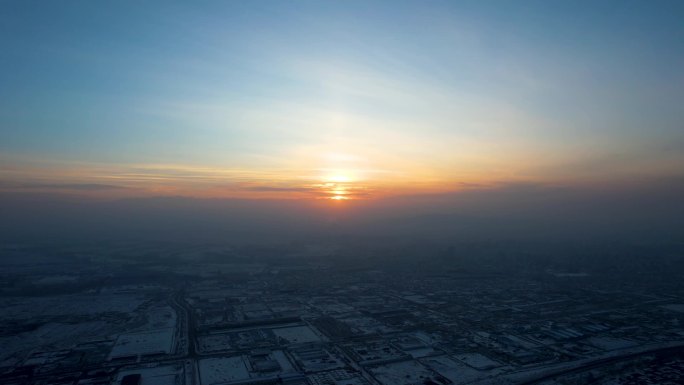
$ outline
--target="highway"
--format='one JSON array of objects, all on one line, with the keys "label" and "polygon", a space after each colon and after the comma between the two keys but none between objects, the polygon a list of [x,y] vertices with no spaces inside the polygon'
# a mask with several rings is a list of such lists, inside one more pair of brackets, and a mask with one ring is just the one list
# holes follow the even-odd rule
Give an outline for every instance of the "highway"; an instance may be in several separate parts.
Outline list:
[{"label": "highway", "polygon": [[560,369],[551,373],[546,373],[536,378],[526,380],[522,382],[518,383],[518,385],[528,385],[539,384],[545,381],[551,380],[557,377],[566,375],[579,373],[624,361],[632,360],[644,356],[653,354],[674,353],[680,353],[684,352],[684,343],[679,344],[674,346],[660,347],[637,352],[628,353],[620,355],[602,358],[583,363],[579,366],[568,368]]}]

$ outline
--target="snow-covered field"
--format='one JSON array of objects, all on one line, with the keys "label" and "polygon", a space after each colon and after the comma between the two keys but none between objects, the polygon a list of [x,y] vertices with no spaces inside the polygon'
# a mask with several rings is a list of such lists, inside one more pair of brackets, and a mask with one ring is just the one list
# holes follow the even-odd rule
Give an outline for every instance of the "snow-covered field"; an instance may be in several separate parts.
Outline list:
[{"label": "snow-covered field", "polygon": [[135,355],[160,354],[170,354],[173,349],[175,333],[175,328],[166,328],[145,332],[121,334],[118,338],[110,354],[110,359]]},{"label": "snow-covered field", "polygon": [[89,338],[96,339],[100,339],[111,334],[112,330],[110,325],[103,321],[88,321],[90,322],[72,323],[66,323],[52,322],[44,324],[35,330],[18,334],[17,335],[0,338],[0,366],[12,363],[10,357],[22,352],[28,352],[36,348],[43,350],[54,350],[70,348],[77,342],[86,340]]},{"label": "snow-covered field", "polygon": [[316,334],[310,327],[305,325],[295,326],[290,327],[278,328],[271,329],[275,335],[284,339],[288,341],[289,344],[294,344],[312,342],[319,342],[321,339]]},{"label": "snow-covered field", "polygon": [[501,366],[501,364],[481,354],[477,353],[467,353],[465,354],[460,354],[456,355],[457,359],[474,368],[482,370],[486,369],[490,369],[496,367]]},{"label": "snow-covered field", "polygon": [[[377,366],[369,369],[373,376],[384,385],[409,385],[422,384],[432,379],[434,381],[439,375],[427,367],[416,361],[405,361]],[[434,382],[441,383],[436,381]]]},{"label": "snow-covered field", "polygon": [[631,347],[639,345],[637,342],[629,340],[617,338],[607,337],[593,337],[586,340],[589,343],[594,346],[604,350],[609,351]]},{"label": "snow-covered field", "polygon": [[234,356],[236,357],[218,358],[214,358],[204,359],[199,362],[200,377],[202,385],[211,385],[249,379],[250,375],[242,356]]}]

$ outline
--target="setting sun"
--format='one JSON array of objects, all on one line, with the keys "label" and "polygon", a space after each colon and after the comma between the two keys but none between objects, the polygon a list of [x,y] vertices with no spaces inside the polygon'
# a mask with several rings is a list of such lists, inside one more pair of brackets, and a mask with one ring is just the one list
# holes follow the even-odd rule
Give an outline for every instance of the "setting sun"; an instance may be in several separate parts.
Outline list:
[{"label": "setting sun", "polygon": [[355,199],[354,195],[354,191],[360,188],[362,186],[358,186],[358,178],[353,178],[349,172],[340,172],[339,170],[335,170],[334,172],[322,178],[324,183],[320,184],[320,189],[325,198],[328,199],[337,201]]}]

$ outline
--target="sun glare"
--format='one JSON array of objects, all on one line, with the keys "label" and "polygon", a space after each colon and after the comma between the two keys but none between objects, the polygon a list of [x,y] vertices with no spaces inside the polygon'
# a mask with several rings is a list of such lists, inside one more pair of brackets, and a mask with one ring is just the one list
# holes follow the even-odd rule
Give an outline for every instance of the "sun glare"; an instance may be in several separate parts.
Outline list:
[{"label": "sun glare", "polygon": [[327,199],[338,201],[353,199],[351,195],[353,188],[354,180],[349,173],[339,171],[323,177],[323,182],[320,186],[322,191],[326,196]]},{"label": "sun glare", "polygon": [[352,180],[349,176],[341,174],[337,174],[326,177],[326,181],[330,182],[339,183],[347,183],[352,181]]}]

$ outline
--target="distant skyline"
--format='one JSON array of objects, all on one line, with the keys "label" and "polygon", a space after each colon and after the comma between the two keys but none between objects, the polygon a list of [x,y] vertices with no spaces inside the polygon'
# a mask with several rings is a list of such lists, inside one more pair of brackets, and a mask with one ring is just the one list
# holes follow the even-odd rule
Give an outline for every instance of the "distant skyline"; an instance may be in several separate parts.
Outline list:
[{"label": "distant skyline", "polygon": [[5,1],[0,4],[0,192],[64,193],[103,198],[166,196],[245,198],[376,199],[389,196],[432,194],[524,184],[571,186],[575,188],[657,183],[684,177],[684,3],[680,1],[582,1],[578,2],[444,1],[317,1],[181,2]]}]

